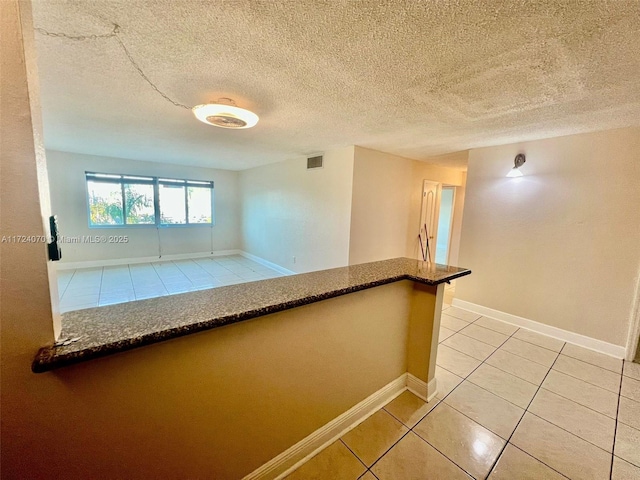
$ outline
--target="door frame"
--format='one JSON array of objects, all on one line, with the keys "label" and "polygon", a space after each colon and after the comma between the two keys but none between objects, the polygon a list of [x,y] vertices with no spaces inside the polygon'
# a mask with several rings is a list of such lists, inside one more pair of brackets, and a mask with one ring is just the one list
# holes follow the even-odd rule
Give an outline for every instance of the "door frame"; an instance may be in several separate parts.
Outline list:
[{"label": "door frame", "polygon": [[[437,233],[441,196],[442,184],[443,183],[425,179],[423,180],[422,199],[418,231],[420,236],[423,226],[426,222],[428,210],[431,207],[432,213],[428,227],[430,229],[429,242],[429,262],[435,262],[435,247],[437,240]],[[432,205],[426,191],[431,189],[435,186],[436,193]],[[418,242],[418,246],[420,249],[419,242]]]},{"label": "door frame", "polygon": [[[447,189],[452,189],[453,193],[451,213],[449,224],[449,235],[447,247],[447,255],[445,261],[447,265],[451,264],[449,263],[451,252],[451,247],[453,236],[453,229],[455,213],[455,209],[457,192],[457,186],[448,184],[442,184],[440,191],[440,201],[442,198],[442,190]],[[440,214],[441,201],[438,207],[439,207],[438,214],[438,218]],[[437,248],[436,253],[437,255]]]},{"label": "door frame", "polygon": [[640,341],[640,268],[637,277],[636,287],[630,315],[630,321],[625,352],[625,360],[631,362],[633,361],[638,353],[638,349]]}]

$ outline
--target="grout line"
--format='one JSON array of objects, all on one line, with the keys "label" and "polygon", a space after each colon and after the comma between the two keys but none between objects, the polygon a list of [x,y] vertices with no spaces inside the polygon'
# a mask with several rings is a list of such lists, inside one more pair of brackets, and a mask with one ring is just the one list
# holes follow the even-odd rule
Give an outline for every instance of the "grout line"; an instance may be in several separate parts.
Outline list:
[{"label": "grout line", "polygon": [[450,458],[442,452],[435,446],[422,437],[417,432],[413,432],[417,437],[423,441],[428,445],[435,450],[447,460],[457,466],[460,470],[468,475],[472,478],[476,478],[472,474]]},{"label": "grout line", "polygon": [[[614,429],[614,435],[612,449],[612,455],[610,473],[610,479],[612,478],[613,470],[614,456],[617,433],[619,420],[618,421],[620,406],[620,401],[623,378],[623,374],[621,376],[619,387],[618,400],[616,412],[615,424]],[[624,360],[623,362],[623,373],[624,371]]]},{"label": "grout line", "polygon": [[[616,420],[611,416],[594,409],[575,400],[564,396],[548,388],[541,384],[540,386],[542,390],[545,390],[549,392],[566,400],[571,401],[577,404],[594,412],[604,416],[610,419]],[[616,394],[607,390],[601,389],[614,395]],[[554,372],[558,372],[555,369]]]},{"label": "grout line", "polygon": [[65,286],[61,295],[59,292],[59,302],[61,302],[62,298],[66,292],[77,270],[78,269],[74,269],[72,274]]},{"label": "grout line", "polygon": [[[508,350],[504,350],[504,352],[506,352],[532,362],[543,366],[547,368],[552,368],[548,365],[546,365],[535,360],[525,357],[514,352]],[[552,352],[558,356],[559,356],[559,352]],[[516,338],[516,340],[520,340],[518,339]],[[555,363],[555,359],[554,362],[552,363]],[[529,344],[532,345],[534,344]]]},{"label": "grout line", "polygon": [[451,307],[450,307],[443,311],[441,311],[441,315],[444,314],[462,321],[466,322],[470,324],[473,323],[478,320],[481,316],[473,320],[468,320],[461,318],[457,317],[454,315],[446,313]]},{"label": "grout line", "polygon": [[[487,365],[497,369],[503,372],[520,379],[528,383],[537,387],[541,386],[542,383],[535,383],[531,381],[518,376],[513,373],[504,370],[498,366],[487,363]],[[546,374],[552,368],[544,366],[547,370]],[[511,352],[503,351],[501,352],[505,353],[509,353]],[[537,364],[538,365],[542,366],[543,365]],[[518,358],[522,358],[524,357],[520,357]],[[486,360],[485,362],[482,363],[486,363]]]},{"label": "grout line", "polygon": [[[454,406],[446,402],[444,402],[447,406],[469,419],[476,423],[493,434],[506,442],[507,440],[506,438],[494,431],[490,428],[481,424],[475,419],[471,417]],[[523,408],[518,406],[499,396],[485,389],[482,389],[501,399],[517,407],[522,411],[522,416],[526,412]],[[471,382],[472,385],[477,386]],[[462,385],[463,382],[458,386]],[[483,387],[478,387],[481,388]]]},{"label": "grout line", "polygon": [[104,275],[104,267],[101,268],[100,283],[99,290],[98,301],[96,302],[96,306],[100,306],[100,300],[102,296],[102,287]]},{"label": "grout line", "polygon": [[[467,352],[464,352],[450,345],[448,345],[444,343],[440,343],[437,345],[443,345],[459,353],[461,353],[482,363],[494,353],[495,352],[493,352],[487,356],[484,360],[478,358],[471,355]],[[497,350],[497,347],[493,347],[493,348]],[[448,338],[452,338],[454,336],[452,336]]]},{"label": "grout line", "polygon": [[[538,414],[531,411],[527,410],[526,414],[527,413],[540,419],[552,425],[553,425],[559,429],[564,431],[581,440],[609,454],[613,454],[613,451],[610,452],[598,445],[586,439],[547,419]],[[609,418],[611,417],[606,417]]]},{"label": "grout line", "polygon": [[[341,436],[338,440],[339,441],[348,449],[361,464],[365,467],[365,471],[363,474],[368,470],[369,470],[369,468],[358,456],[343,440]],[[312,458],[314,458],[326,450],[326,446],[325,449],[322,450]]]},{"label": "grout line", "polygon": [[[493,347],[495,348],[499,348],[494,345],[479,339],[475,337],[473,337],[469,335],[461,334],[463,335],[474,340]],[[477,327],[488,331],[492,333],[499,333],[486,328],[479,325],[475,325],[475,321],[474,323],[467,326],[460,330],[463,330],[468,327],[468,326],[473,325]],[[508,338],[508,336],[504,334],[499,334],[505,336],[507,336]],[[459,331],[455,333],[459,333],[462,331]],[[448,327],[443,327],[446,328]]]},{"label": "grout line", "polygon": [[[416,432],[414,430],[417,426],[419,424],[430,414],[438,408],[439,404],[429,412],[418,422],[416,424],[411,430],[420,438],[427,443],[433,448],[463,471],[472,477],[474,476],[469,472],[463,468],[450,458],[421,436]],[[482,365],[487,361],[483,361],[475,368],[465,377],[463,377],[463,381],[455,387],[441,399],[440,398],[440,403],[444,403],[448,406],[452,408],[449,404],[445,402],[446,398],[447,398]],[[496,458],[496,461],[492,465],[489,471],[489,475],[490,474],[501,455],[509,441],[507,440],[504,446],[501,451]],[[510,338],[512,338],[519,329],[519,328],[511,334],[500,346],[500,347],[496,348],[496,351],[506,343]],[[479,425],[489,431],[491,430],[487,429],[474,420],[470,419],[475,423]],[[491,357],[495,352],[494,351],[487,359]],[[523,417],[526,412],[526,409],[524,409]],[[441,365],[440,368],[444,368]],[[488,393],[493,393],[492,391]],[[459,375],[455,375],[459,377]],[[511,437],[513,435],[513,431]],[[502,439],[502,437],[498,437]],[[437,362],[437,356],[436,359]],[[476,321],[472,322],[473,323]],[[462,327],[465,328],[467,327]],[[454,372],[449,372],[452,373]],[[518,407],[521,408],[523,407]],[[517,429],[517,424],[516,427]],[[514,431],[515,433],[515,428]]]},{"label": "grout line", "polygon": [[[590,362],[579,358],[574,357],[565,353],[562,353],[563,356],[575,360],[580,361],[589,365],[597,367],[610,372],[613,373],[622,375],[622,371],[618,372]],[[601,352],[592,351],[595,353],[599,353]],[[617,359],[622,362],[623,360],[621,359]],[[614,358],[615,360],[615,357],[611,357],[609,358]],[[604,355],[606,354],[601,354]]]},{"label": "grout line", "polygon": [[[369,468],[369,470],[375,466],[387,453],[391,450],[403,439],[410,433],[413,431],[407,427],[407,431],[395,442],[378,457],[372,464]],[[400,422],[403,426],[407,426]]]},{"label": "grout line", "polygon": [[520,451],[526,455],[530,457],[536,461],[541,463],[557,473],[561,476],[570,480],[569,477],[568,477],[557,470],[554,469],[545,463],[541,461],[535,457],[524,450],[515,445],[511,443],[506,444],[510,445],[514,448]]},{"label": "grout line", "polygon": [[[517,423],[515,427],[505,445],[496,459],[493,463],[489,471],[493,471],[498,461],[501,457],[504,452],[506,445],[510,444],[512,438],[522,421],[524,417],[529,411],[530,407],[537,395],[541,387],[540,385],[532,397],[528,405],[525,409],[525,411],[523,415]],[[542,382],[543,384],[548,375],[561,353],[557,352],[556,358],[550,368]],[[556,469],[548,465],[532,455],[529,455],[553,470],[559,473]]]},{"label": "grout line", "polygon": [[562,371],[560,370],[555,370],[553,371],[558,372],[573,378],[581,381],[592,386],[597,387],[601,389],[609,392],[615,395],[617,393],[610,390],[608,389],[590,382],[583,379],[570,374]]},{"label": "grout line", "polygon": [[[513,337],[516,339],[523,342],[527,343],[536,347],[541,348],[545,350],[550,351],[554,353],[559,354],[566,344],[566,343],[568,343],[563,341],[563,345],[559,351],[554,350],[526,340],[518,337]],[[538,332],[529,331],[533,333],[537,333]],[[563,340],[559,340],[554,338],[556,340],[561,341]],[[538,334],[541,335],[543,334]],[[552,338],[554,337],[549,337]]]}]

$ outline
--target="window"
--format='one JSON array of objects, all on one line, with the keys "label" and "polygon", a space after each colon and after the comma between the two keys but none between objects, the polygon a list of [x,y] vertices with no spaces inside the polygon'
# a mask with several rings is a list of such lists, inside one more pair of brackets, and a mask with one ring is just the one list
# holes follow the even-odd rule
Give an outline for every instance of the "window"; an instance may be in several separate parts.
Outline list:
[{"label": "window", "polygon": [[89,212],[89,226],[94,227],[141,225],[213,225],[213,182],[177,179],[86,172],[86,178]]}]

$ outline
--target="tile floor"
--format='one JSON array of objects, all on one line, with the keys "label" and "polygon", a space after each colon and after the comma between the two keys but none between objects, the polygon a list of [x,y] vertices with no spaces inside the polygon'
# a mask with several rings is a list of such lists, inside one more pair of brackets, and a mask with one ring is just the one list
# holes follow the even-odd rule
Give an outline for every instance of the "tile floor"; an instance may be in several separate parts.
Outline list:
[{"label": "tile floor", "polygon": [[284,274],[239,255],[230,255],[171,261],[164,261],[97,268],[58,271],[58,282],[61,312],[76,310],[168,295],[282,276]]},{"label": "tile floor", "polygon": [[288,476],[287,480],[308,479],[486,479],[595,479],[640,480],[640,365],[619,360],[453,307],[444,305],[436,372],[439,390],[436,399],[426,403],[407,391],[403,393]]}]

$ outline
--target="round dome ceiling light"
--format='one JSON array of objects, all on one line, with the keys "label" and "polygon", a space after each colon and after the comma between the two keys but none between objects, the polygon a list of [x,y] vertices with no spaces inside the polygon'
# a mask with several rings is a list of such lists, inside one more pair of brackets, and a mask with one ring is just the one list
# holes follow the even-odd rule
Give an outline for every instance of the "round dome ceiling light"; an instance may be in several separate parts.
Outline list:
[{"label": "round dome ceiling light", "polygon": [[226,98],[221,98],[215,102],[194,106],[192,110],[196,118],[202,122],[211,125],[223,128],[236,129],[243,129],[250,128],[256,125],[259,119],[257,115],[250,111],[236,106],[233,100]]}]

